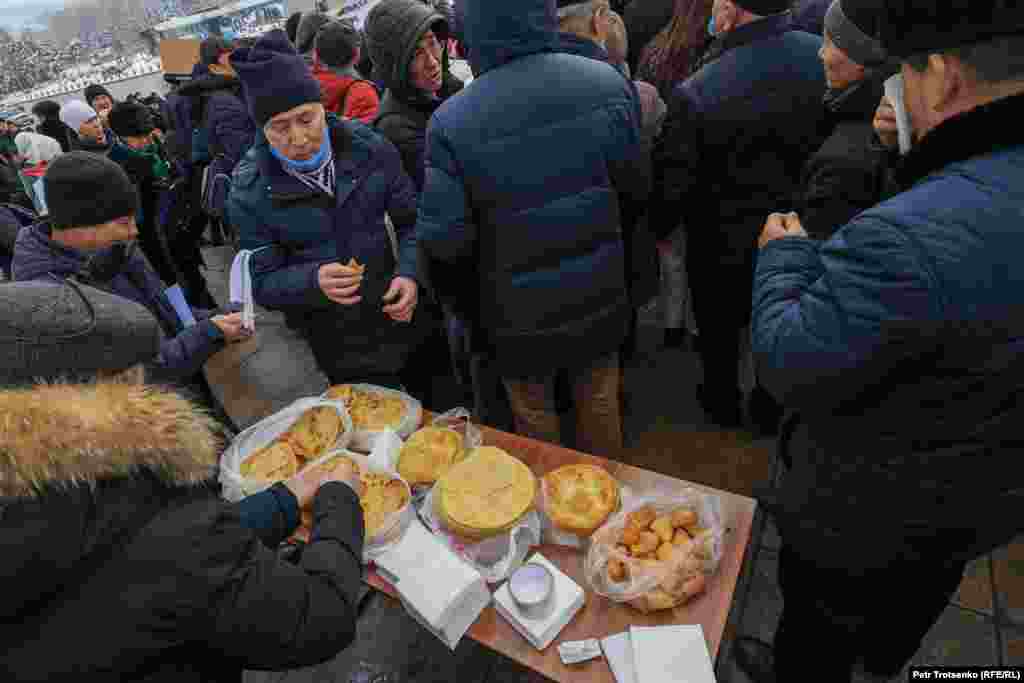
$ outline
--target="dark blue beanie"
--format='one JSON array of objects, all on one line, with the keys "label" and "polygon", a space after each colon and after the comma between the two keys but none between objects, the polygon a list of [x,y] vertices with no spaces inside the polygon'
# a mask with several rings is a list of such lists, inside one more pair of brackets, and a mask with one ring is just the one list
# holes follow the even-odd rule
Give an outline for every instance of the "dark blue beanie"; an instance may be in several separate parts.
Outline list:
[{"label": "dark blue beanie", "polygon": [[236,49],[231,55],[230,61],[243,85],[252,119],[262,128],[272,117],[307,103],[321,102],[320,84],[312,75],[307,64],[296,51],[283,30],[275,29],[264,34],[253,47]]}]

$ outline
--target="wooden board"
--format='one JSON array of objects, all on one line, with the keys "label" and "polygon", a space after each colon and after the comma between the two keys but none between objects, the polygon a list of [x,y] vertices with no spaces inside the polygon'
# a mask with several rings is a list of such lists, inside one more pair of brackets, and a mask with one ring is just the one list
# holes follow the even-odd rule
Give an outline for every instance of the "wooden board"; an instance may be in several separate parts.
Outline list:
[{"label": "wooden board", "polygon": [[[583,577],[583,554],[579,551],[559,546],[543,545],[537,550],[587,590],[585,606],[544,652],[538,652],[507,623],[492,607],[486,608],[467,634],[477,641],[558,682],[586,680],[590,683],[616,683],[604,658],[572,666],[563,665],[557,653],[557,644],[564,641],[603,637],[627,630],[632,625],[701,624],[712,660],[717,656],[751,535],[751,529],[756,502],[749,498],[668,477],[657,473],[484,427],[484,443],[502,448],[525,462],[538,477],[562,465],[581,462],[603,466],[622,483],[639,492],[668,492],[689,486],[721,497],[723,524],[726,528],[723,557],[718,572],[710,582],[707,592],[686,605],[670,610],[645,615],[627,606],[614,603],[590,591]],[[370,586],[396,597],[395,589],[372,570],[366,579]]]},{"label": "wooden board", "polygon": [[159,45],[162,69],[165,74],[190,74],[200,58],[200,41],[196,39],[165,39],[160,41]]}]

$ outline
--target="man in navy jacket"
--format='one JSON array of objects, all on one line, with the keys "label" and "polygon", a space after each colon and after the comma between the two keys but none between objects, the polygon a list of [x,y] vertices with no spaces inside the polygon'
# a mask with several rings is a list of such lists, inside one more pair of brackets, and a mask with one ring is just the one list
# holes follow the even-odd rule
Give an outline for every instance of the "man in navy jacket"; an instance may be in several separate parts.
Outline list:
[{"label": "man in navy jacket", "polygon": [[[740,339],[750,320],[750,296],[757,236],[768,213],[786,208],[799,185],[803,166],[825,139],[824,74],[818,54],[822,39],[793,29],[786,0],[715,0],[711,22],[715,37],[700,69],[673,91],[661,139],[654,151],[655,189],[651,215],[667,217],[657,223],[665,238],[678,224],[667,218],[675,217],[687,232],[687,266],[699,336],[698,347],[705,377],[697,395],[710,420],[724,427],[740,426],[742,413],[738,371]],[[777,424],[778,411],[763,390],[755,389],[751,399],[751,417],[769,432]]]},{"label": "man in navy jacket", "polygon": [[775,678],[748,644],[741,659],[757,680],[796,681],[803,672],[826,667],[830,681],[848,681],[855,662],[876,680],[895,680],[960,584],[967,562],[1008,542],[1024,530],[1024,477],[1020,463],[1024,418],[1024,276],[1018,262],[1024,243],[1024,136],[1019,123],[1024,113],[1024,7],[1006,2],[928,3],[888,0],[880,9],[883,47],[903,62],[904,94],[914,142],[900,173],[904,192],[855,217],[826,242],[808,239],[796,214],[772,215],[762,233],[754,293],[753,348],[765,385],[801,418],[786,445],[793,462],[779,489],[760,496],[778,522],[781,538],[779,580],[785,606],[775,639]]},{"label": "man in navy jacket", "polygon": [[558,421],[551,402],[551,377],[560,370],[570,370],[575,377],[579,448],[611,456],[621,447],[621,421],[618,404],[619,370],[616,353],[626,334],[630,308],[626,285],[619,195],[643,202],[649,191],[648,167],[640,140],[640,113],[631,83],[608,64],[576,55],[561,54],[555,0],[511,0],[501,3],[467,0],[465,4],[465,36],[477,81],[435,111],[427,132],[426,175],[417,230],[419,238],[430,258],[474,273],[454,294],[460,314],[474,326],[474,336],[492,354],[510,395],[518,432],[559,442]]}]

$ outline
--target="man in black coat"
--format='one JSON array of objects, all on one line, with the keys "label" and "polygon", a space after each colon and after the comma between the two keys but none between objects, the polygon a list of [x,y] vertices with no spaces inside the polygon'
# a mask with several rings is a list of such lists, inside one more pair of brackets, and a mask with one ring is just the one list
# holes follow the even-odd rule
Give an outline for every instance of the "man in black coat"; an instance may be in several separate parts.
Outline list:
[{"label": "man in black coat", "polygon": [[833,122],[831,135],[807,163],[803,173],[801,193],[797,196],[796,209],[810,237],[826,240],[856,215],[894,193],[889,151],[877,138],[872,123],[884,90],[884,83],[896,70],[877,38],[878,0],[855,2],[835,0],[827,14],[824,40],[821,54],[828,86],[825,102]]},{"label": "man in black coat", "polygon": [[69,128],[58,118],[62,107],[52,100],[45,100],[33,106],[32,113],[40,120],[35,132],[51,137],[61,145],[62,152],[66,153],[71,150],[71,137]]},{"label": "man in black coat", "polygon": [[[767,214],[789,205],[799,185],[801,168],[824,139],[825,111],[821,104],[825,87],[819,52],[821,39],[793,29],[785,0],[717,0],[712,14],[715,37],[701,68],[674,91],[663,133],[654,150],[655,190],[651,216],[677,216],[687,231],[687,267],[699,337],[698,348],[704,371],[703,385],[698,388],[698,398],[710,420],[726,428],[742,425],[742,395],[739,388],[738,362],[741,332],[749,325],[756,240]],[[781,411],[759,386],[750,397],[753,420],[766,432],[776,428]],[[667,234],[677,226],[666,220],[656,224]]]}]

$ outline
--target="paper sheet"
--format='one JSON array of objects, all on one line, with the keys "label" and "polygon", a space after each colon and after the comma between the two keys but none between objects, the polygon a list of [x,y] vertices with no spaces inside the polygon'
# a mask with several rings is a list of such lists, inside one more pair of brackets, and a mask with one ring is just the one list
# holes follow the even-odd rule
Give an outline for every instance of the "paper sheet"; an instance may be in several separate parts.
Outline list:
[{"label": "paper sheet", "polygon": [[698,625],[673,625],[669,626],[643,627],[631,626],[630,632],[637,683],[715,683],[715,678],[702,627]]},{"label": "paper sheet", "polygon": [[242,305],[242,326],[251,331],[255,331],[255,314],[252,290],[250,263],[253,252],[248,250],[242,250],[236,256],[232,263],[229,280],[229,300],[233,303]]},{"label": "paper sheet", "polygon": [[884,88],[885,95],[891,102],[896,113],[898,132],[899,147],[901,155],[905,155],[911,150],[911,125],[905,103],[904,90],[904,83],[902,74],[896,74],[885,81]]},{"label": "paper sheet", "polygon": [[191,327],[196,325],[197,323],[191,308],[187,302],[180,286],[176,284],[166,289],[165,294],[167,298],[170,302],[182,324],[186,327]]},{"label": "paper sheet", "polygon": [[628,630],[605,638],[600,641],[602,650],[617,683],[638,683],[636,677],[631,638]]}]

